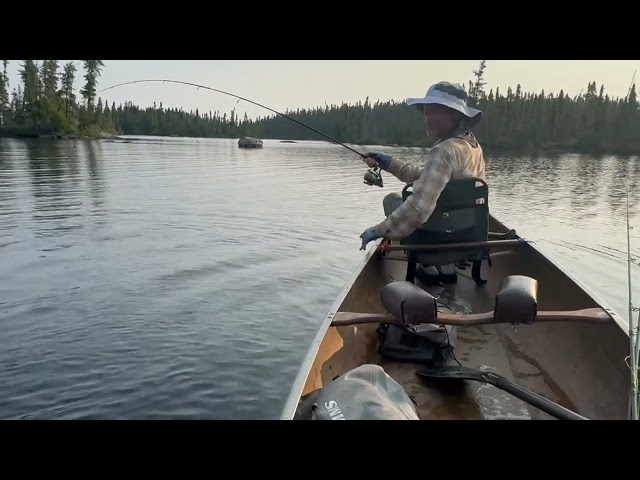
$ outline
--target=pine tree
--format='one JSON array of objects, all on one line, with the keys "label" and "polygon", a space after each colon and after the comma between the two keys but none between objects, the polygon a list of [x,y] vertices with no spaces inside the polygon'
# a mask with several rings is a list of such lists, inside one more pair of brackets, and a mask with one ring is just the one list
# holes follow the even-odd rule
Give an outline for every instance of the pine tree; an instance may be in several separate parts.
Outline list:
[{"label": "pine tree", "polygon": [[72,61],[65,64],[61,78],[61,90],[60,94],[63,101],[65,113],[68,119],[71,117],[72,109],[75,109],[76,103],[76,98],[73,87],[75,79],[76,69],[75,63]]},{"label": "pine tree", "polygon": [[8,64],[8,60],[3,60],[3,69],[0,73],[0,125],[9,125],[11,118],[11,114],[9,92]]},{"label": "pine tree", "polygon": [[470,102],[469,103],[473,105],[477,104],[480,98],[485,94],[483,89],[486,82],[484,79],[484,72],[486,68],[486,60],[481,60],[478,70],[474,70],[473,74],[475,77],[475,81],[470,89],[469,98]]}]

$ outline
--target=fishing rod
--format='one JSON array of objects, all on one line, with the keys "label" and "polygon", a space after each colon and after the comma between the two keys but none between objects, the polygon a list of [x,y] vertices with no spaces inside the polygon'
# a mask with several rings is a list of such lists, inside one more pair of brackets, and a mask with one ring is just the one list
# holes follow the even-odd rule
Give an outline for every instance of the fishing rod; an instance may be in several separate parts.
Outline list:
[{"label": "fishing rod", "polygon": [[626,212],[627,242],[628,256],[627,260],[628,272],[628,288],[629,316],[628,320],[629,326],[630,348],[631,387],[629,416],[631,420],[638,420],[639,413],[638,406],[638,401],[640,394],[638,386],[639,352],[640,343],[638,336],[640,333],[640,313],[638,316],[638,321],[634,332],[633,323],[633,315],[634,309],[632,301],[631,272],[631,253],[630,230],[631,230],[629,216],[629,189],[627,185]]},{"label": "fishing rod", "polygon": [[[167,83],[172,83],[210,90],[216,92],[231,96],[269,110],[317,133],[331,141],[344,147],[364,159],[368,158],[368,156],[358,151],[314,128],[285,114],[266,106],[241,96],[218,89],[194,83],[176,80],[160,79],[144,79],[120,83],[101,89],[97,93],[109,90],[118,87],[131,84],[156,82]],[[379,167],[368,169],[364,176],[364,183],[370,185],[383,186],[381,171]]]}]

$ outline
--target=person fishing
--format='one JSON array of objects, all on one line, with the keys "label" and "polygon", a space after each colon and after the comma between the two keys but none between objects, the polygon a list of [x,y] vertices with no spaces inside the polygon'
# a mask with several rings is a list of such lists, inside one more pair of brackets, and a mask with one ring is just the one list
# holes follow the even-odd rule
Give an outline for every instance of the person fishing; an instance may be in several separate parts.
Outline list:
[{"label": "person fishing", "polygon": [[383,199],[383,209],[387,219],[374,226],[367,228],[360,236],[362,243],[360,250],[364,250],[368,243],[379,238],[397,240],[405,238],[428,220],[434,209],[440,194],[450,180],[473,177],[485,180],[485,165],[482,148],[470,130],[480,122],[483,116],[482,112],[467,105],[468,94],[461,85],[443,81],[431,86],[423,98],[408,98],[406,104],[414,106],[424,114],[427,135],[436,140],[423,165],[415,165],[382,153],[368,153],[363,160],[370,168],[377,167],[392,174],[402,182],[413,183],[413,192],[404,203],[400,193],[391,193]]}]

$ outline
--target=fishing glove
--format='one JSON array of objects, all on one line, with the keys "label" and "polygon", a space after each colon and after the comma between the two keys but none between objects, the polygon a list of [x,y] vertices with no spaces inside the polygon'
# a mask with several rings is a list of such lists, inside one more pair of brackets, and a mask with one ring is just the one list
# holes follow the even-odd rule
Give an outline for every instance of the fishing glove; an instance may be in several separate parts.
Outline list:
[{"label": "fishing glove", "polygon": [[[388,155],[380,153],[367,153],[367,157],[374,160],[382,170],[388,171],[391,165],[392,157]],[[374,165],[371,165],[367,162],[371,168]]]},{"label": "fishing glove", "polygon": [[375,226],[367,229],[360,235],[362,242],[360,250],[364,250],[365,249],[367,244],[372,241],[378,239],[376,238],[380,238],[380,234],[379,236],[376,231],[376,227]]}]

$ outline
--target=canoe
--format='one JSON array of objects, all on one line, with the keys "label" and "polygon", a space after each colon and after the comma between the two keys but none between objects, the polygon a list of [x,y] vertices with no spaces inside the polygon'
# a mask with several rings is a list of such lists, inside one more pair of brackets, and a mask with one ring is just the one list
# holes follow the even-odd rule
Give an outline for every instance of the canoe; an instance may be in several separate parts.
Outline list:
[{"label": "canoe", "polygon": [[[512,241],[498,240],[490,255],[491,262],[482,261],[481,274],[486,283],[479,285],[472,280],[469,269],[458,268],[456,283],[424,284],[417,278],[414,283],[405,282],[407,265],[404,250],[381,252],[381,241],[373,242],[365,257],[326,316],[301,365],[283,409],[281,419],[504,419],[628,419],[630,392],[630,370],[625,361],[630,352],[627,322],[534,243],[521,238],[494,217],[489,216],[490,240],[512,233]],[[381,354],[381,325],[386,326],[386,334],[403,323],[445,330],[447,339],[442,362],[419,361],[390,355],[391,346]],[[433,345],[443,345],[442,341],[432,335]],[[429,310],[434,298],[437,309]]]}]

